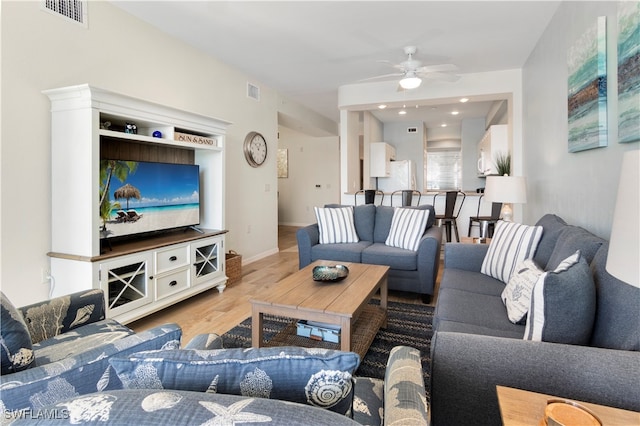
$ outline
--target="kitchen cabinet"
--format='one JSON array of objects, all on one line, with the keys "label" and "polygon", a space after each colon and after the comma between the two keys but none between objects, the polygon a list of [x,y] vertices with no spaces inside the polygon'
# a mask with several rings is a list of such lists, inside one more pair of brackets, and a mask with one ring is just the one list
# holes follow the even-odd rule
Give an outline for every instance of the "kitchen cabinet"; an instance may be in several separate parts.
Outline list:
[{"label": "kitchen cabinet", "polygon": [[390,162],[396,159],[396,149],[391,145],[384,142],[370,143],[370,173],[371,177],[389,177],[391,173]]},{"label": "kitchen cabinet", "polygon": [[508,138],[508,125],[494,125],[489,128],[477,146],[477,152],[478,158],[477,162],[478,176],[481,177],[497,174],[496,165],[496,160],[499,155],[504,155],[509,153]]}]

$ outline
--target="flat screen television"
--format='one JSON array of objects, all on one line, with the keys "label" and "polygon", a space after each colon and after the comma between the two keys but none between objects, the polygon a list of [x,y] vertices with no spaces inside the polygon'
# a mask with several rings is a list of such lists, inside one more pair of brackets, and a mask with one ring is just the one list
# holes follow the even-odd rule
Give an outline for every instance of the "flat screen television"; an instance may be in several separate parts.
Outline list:
[{"label": "flat screen television", "polygon": [[113,160],[100,160],[100,204],[101,238],[125,237],[135,235],[198,225],[200,216],[200,203],[199,166],[190,164],[176,164],[152,162]]}]

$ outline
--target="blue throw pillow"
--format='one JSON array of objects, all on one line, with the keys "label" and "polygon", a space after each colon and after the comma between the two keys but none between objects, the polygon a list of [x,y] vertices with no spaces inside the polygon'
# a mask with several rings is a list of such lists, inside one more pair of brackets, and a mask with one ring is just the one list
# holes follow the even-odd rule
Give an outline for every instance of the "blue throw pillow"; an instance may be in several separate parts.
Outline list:
[{"label": "blue throw pillow", "polygon": [[34,354],[32,348],[32,341],[26,325],[21,315],[15,307],[4,294],[0,291],[0,317],[1,331],[0,342],[1,364],[1,375],[14,373],[32,367],[34,363]]},{"label": "blue throw pillow", "polygon": [[169,350],[140,352],[125,358],[113,358],[109,361],[126,389],[163,389],[186,390],[276,399],[308,404],[344,414],[350,413],[353,396],[353,385],[352,376],[361,359],[356,353],[321,349],[312,349],[296,347],[202,350]]},{"label": "blue throw pillow", "polygon": [[589,344],[596,312],[596,290],[590,268],[580,251],[577,251],[562,262],[555,270],[546,272],[541,275],[533,288],[530,305],[525,328],[524,340],[542,341],[558,343],[584,345]]}]

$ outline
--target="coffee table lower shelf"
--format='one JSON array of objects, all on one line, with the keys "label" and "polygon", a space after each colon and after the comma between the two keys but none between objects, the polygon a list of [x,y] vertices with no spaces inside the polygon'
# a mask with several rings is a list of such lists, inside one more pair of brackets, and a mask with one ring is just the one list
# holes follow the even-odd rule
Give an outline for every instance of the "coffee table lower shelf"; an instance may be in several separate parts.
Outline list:
[{"label": "coffee table lower shelf", "polygon": [[[378,331],[386,320],[386,311],[378,306],[374,305],[367,305],[363,310],[361,314],[352,327],[351,351],[359,354],[362,360],[368,350]],[[296,322],[292,322],[270,340],[264,343],[264,346],[270,347],[283,346],[293,346],[332,349],[339,350],[341,344],[324,341],[320,341],[297,335],[297,329]]]}]

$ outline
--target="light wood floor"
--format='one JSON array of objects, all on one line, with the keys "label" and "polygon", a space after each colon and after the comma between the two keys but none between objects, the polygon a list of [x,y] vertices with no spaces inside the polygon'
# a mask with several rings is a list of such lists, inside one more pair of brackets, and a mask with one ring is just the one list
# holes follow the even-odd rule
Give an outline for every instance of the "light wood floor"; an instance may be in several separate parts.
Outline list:
[{"label": "light wood floor", "polygon": [[[297,227],[279,226],[279,253],[267,257],[258,261],[242,266],[242,279],[228,287],[221,294],[215,289],[209,290],[127,325],[137,332],[167,323],[176,323],[180,325],[183,331],[183,345],[196,335],[203,333],[212,333],[223,334],[251,315],[250,299],[259,297],[263,292],[267,292],[276,283],[285,277],[298,270],[298,256],[295,235]],[[422,303],[417,294],[390,291],[388,300],[409,303]],[[432,303],[436,303],[434,297]]]}]

